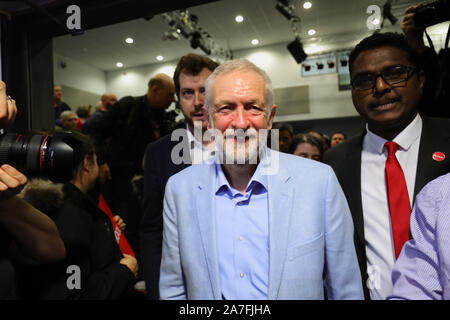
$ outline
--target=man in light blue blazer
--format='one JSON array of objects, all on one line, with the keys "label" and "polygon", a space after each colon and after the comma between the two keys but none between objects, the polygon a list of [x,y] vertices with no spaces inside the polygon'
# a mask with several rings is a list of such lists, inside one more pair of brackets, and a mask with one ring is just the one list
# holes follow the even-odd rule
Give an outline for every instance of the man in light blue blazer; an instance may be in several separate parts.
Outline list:
[{"label": "man in light blue blazer", "polygon": [[217,148],[217,156],[214,162],[191,166],[170,178],[166,187],[164,203],[164,225],[160,285],[160,299],[243,299],[247,300],[270,299],[324,299],[324,286],[328,299],[363,299],[360,274],[353,241],[353,227],[350,213],[343,193],[331,168],[321,163],[278,152],[265,147],[264,133],[271,129],[276,108],[272,103],[272,84],[265,72],[246,60],[233,60],[224,63],[213,72],[205,84],[207,106]]}]

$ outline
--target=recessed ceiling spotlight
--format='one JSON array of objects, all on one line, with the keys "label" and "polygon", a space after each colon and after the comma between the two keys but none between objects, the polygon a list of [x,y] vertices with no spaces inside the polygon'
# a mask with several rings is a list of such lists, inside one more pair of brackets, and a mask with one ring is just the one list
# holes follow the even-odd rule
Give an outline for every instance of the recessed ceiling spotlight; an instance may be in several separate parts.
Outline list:
[{"label": "recessed ceiling spotlight", "polygon": [[239,23],[243,22],[244,21],[244,17],[240,15],[238,15],[235,17],[235,21]]},{"label": "recessed ceiling spotlight", "polygon": [[165,58],[163,56],[159,55],[155,58],[159,61],[161,61]]},{"label": "recessed ceiling spotlight", "polygon": [[129,37],[125,39],[125,42],[129,44],[132,44],[134,42],[133,38]]},{"label": "recessed ceiling spotlight", "polygon": [[123,67],[123,63],[119,62],[117,62],[116,65],[117,67],[122,68]]},{"label": "recessed ceiling spotlight", "polygon": [[257,39],[253,39],[251,42],[252,45],[258,45],[259,44],[259,40]]},{"label": "recessed ceiling spotlight", "polygon": [[304,3],[303,6],[304,9],[310,9],[312,7],[312,3],[308,1]]},{"label": "recessed ceiling spotlight", "polygon": [[308,35],[312,36],[316,34],[316,31],[314,29],[310,29],[309,31],[308,29]]}]

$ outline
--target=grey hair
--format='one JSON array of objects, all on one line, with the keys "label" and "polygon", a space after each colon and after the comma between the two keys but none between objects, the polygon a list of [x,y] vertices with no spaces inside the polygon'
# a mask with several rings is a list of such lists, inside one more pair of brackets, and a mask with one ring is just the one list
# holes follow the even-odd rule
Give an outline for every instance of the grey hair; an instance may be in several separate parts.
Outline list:
[{"label": "grey hair", "polygon": [[266,72],[261,69],[247,59],[236,59],[234,60],[226,61],[218,66],[214,71],[207,79],[205,83],[205,104],[209,114],[212,116],[210,111],[213,104],[213,98],[212,89],[213,83],[216,77],[236,70],[241,70],[254,71],[263,78],[265,85],[265,102],[267,105],[268,115],[270,115],[273,102],[273,93],[272,82],[266,73]]},{"label": "grey hair", "polygon": [[78,118],[75,112],[68,110],[65,111],[60,114],[60,118],[61,120],[65,120],[67,118],[72,115]]}]

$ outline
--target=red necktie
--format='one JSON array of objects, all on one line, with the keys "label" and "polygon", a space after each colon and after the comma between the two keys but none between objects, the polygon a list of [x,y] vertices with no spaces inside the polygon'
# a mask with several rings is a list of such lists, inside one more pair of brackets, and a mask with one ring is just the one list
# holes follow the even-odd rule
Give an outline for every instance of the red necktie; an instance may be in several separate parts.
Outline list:
[{"label": "red necktie", "polygon": [[407,187],[407,186],[403,171],[395,155],[398,148],[398,144],[394,142],[388,142],[384,144],[388,152],[385,168],[385,172],[388,200],[389,208],[391,219],[392,229],[394,240],[394,244],[396,259],[397,259],[405,242],[409,240],[410,226],[410,217],[411,209]]}]

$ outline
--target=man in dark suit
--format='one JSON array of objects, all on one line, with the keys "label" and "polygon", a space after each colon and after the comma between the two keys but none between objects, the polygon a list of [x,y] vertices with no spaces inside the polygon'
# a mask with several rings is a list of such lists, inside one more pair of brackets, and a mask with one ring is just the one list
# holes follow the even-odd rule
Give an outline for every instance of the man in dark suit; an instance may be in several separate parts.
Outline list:
[{"label": "man in dark suit", "polygon": [[[404,243],[409,237],[409,225],[410,209],[417,194],[427,182],[450,171],[450,124],[449,120],[428,118],[417,113],[425,80],[425,76],[420,67],[421,63],[416,52],[409,46],[405,37],[399,34],[389,33],[377,33],[362,40],[351,53],[349,62],[352,87],[352,99],[356,109],[367,122],[365,132],[340,144],[326,153],[324,161],[333,167],[349,203],[355,228],[355,242],[366,298],[377,299],[384,299],[392,293],[391,272],[396,259]],[[391,179],[393,171],[397,176]]]},{"label": "man in dark suit", "polygon": [[189,54],[180,59],[173,76],[177,96],[186,124],[186,130],[181,131],[181,135],[173,136],[176,141],[171,141],[172,135],[170,134],[147,146],[144,162],[143,216],[140,228],[140,236],[142,256],[143,273],[148,299],[159,299],[159,279],[162,245],[162,239],[163,225],[162,221],[163,201],[165,186],[169,178],[190,165],[193,158],[191,154],[183,154],[183,150],[192,150],[194,145],[200,146],[197,150],[207,153],[204,143],[194,137],[194,125],[202,134],[207,128],[207,112],[204,106],[204,84],[207,78],[219,64],[206,57],[195,54]]}]

